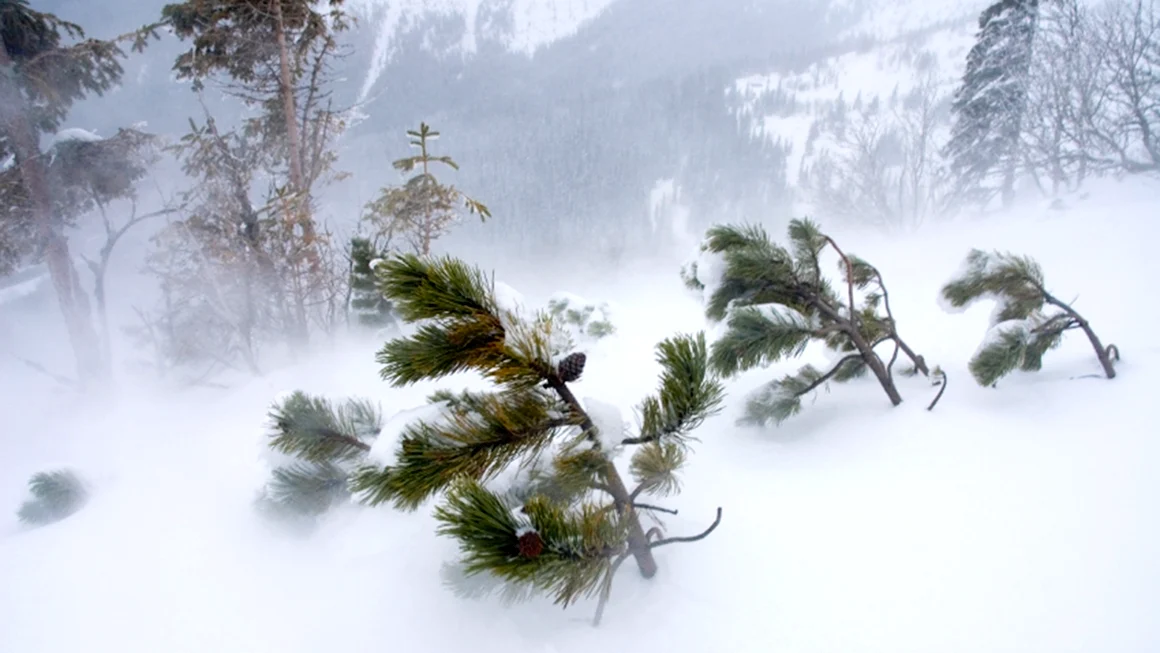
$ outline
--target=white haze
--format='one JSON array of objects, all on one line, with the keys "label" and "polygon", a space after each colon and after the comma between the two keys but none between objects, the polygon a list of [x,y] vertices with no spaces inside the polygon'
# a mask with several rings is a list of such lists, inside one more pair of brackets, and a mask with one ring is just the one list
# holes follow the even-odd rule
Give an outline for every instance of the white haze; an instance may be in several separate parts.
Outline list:
[{"label": "white haze", "polygon": [[[1160,359],[1153,331],[1160,315],[1152,296],[1152,245],[1157,238],[1154,183],[1105,184],[1059,210],[1024,204],[1014,214],[933,226],[897,239],[837,229],[838,242],[882,268],[904,338],[949,374],[949,389],[934,412],[925,409],[936,390],[921,380],[903,380],[904,404],[893,409],[869,379],[823,392],[780,428],[743,429],[733,426],[747,391],[799,364],[789,362],[730,382],[727,410],[703,426],[679,496],[665,502],[681,514],[665,519],[669,534],[700,532],[722,506],[722,526],[704,541],[657,550],[661,573],[646,582],[628,564],[620,570],[603,625],[592,628],[593,602],[582,602],[565,611],[542,599],[514,606],[458,598],[441,585],[440,566],[456,556],[455,542],[435,536],[430,503],[413,514],[350,505],[338,510],[310,537],[293,537],[265,526],[251,503],[268,474],[264,456],[265,411],[277,395],[293,388],[337,398],[356,394],[380,401],[386,415],[420,406],[431,387],[479,386],[469,378],[399,390],[382,383],[372,355],[380,343],[347,341],[324,347],[309,361],[222,389],[164,390],[125,378],[102,402],[81,406],[34,372],[6,364],[2,370],[5,425],[0,462],[0,652],[232,653],[408,650],[537,651],[972,652],[1146,651],[1160,648],[1160,623],[1153,614],[1160,597],[1160,441],[1152,368]],[[1042,373],[1013,375],[996,389],[979,388],[965,366],[983,335],[991,307],[983,304],[957,316],[940,310],[936,292],[972,246],[1008,249],[1040,260],[1052,290],[1070,300],[1125,357],[1114,382],[1084,377],[1099,371],[1087,343],[1075,336],[1047,356]],[[672,265],[625,269],[613,280],[583,274],[583,262],[558,261],[553,267],[500,266],[498,277],[536,302],[561,289],[613,304],[618,334],[594,346],[577,394],[629,409],[656,384],[652,344],[675,332],[708,328]],[[25,529],[14,518],[31,472],[68,464],[95,484],[93,499],[81,512],[48,527]]]}]

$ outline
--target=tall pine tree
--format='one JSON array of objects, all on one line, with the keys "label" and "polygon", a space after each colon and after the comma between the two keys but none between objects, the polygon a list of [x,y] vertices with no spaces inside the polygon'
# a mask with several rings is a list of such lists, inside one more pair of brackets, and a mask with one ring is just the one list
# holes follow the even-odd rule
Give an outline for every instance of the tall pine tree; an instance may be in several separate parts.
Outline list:
[{"label": "tall pine tree", "polygon": [[952,104],[954,120],[951,137],[945,148],[958,194],[963,198],[986,203],[998,192],[1005,208],[1014,200],[1014,188],[1019,166],[1019,148],[1027,99],[1032,57],[1032,47],[1038,20],[1039,0],[1000,0],[983,11],[980,17],[976,43],[968,53],[965,72]]}]

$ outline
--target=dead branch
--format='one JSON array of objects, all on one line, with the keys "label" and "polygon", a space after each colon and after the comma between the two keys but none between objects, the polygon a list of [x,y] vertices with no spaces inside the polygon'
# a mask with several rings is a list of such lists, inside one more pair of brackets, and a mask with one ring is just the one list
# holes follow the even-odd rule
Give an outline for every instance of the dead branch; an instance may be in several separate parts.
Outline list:
[{"label": "dead branch", "polygon": [[652,549],[669,544],[680,543],[689,543],[699,541],[705,538],[715,530],[721,522],[722,516],[722,508],[718,507],[715,520],[707,529],[694,536],[666,538],[652,543],[648,546]]}]

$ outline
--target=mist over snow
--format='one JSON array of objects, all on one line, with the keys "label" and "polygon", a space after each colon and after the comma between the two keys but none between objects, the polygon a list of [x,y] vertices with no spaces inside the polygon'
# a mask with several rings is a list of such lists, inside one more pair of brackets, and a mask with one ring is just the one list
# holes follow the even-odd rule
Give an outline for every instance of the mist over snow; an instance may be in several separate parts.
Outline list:
[{"label": "mist over snow", "polygon": [[[248,283],[268,270],[199,263],[259,252],[218,187],[193,177],[169,154],[134,183],[139,197],[85,210],[65,233],[80,287],[108,305],[93,312],[110,368],[109,381],[84,394],[73,387],[77,363],[48,266],[33,253],[6,269],[9,228],[26,210],[9,137],[0,138],[0,575],[0,653],[377,653],[381,651],[761,653],[1108,653],[1160,651],[1160,415],[1152,406],[1160,357],[1154,264],[1160,182],[1126,110],[1094,124],[1131,145],[1122,153],[1025,143],[1027,168],[1008,207],[966,205],[951,197],[942,149],[952,130],[950,98],[961,82],[985,0],[345,0],[358,23],[339,37],[349,56],[335,61],[329,88],[345,129],[332,141],[340,178],[312,194],[319,229],[336,243],[331,312],[302,300],[310,347],[287,354],[290,328]],[[948,383],[896,374],[903,403],[892,408],[873,376],[822,385],[780,426],[739,426],[752,392],[809,364],[831,368],[842,355],[813,341],[796,357],[725,380],[724,407],[695,431],[679,494],[647,500],[679,513],[659,515],[665,538],[701,533],[722,509],[721,525],[703,540],[657,548],[658,575],[644,580],[631,560],[620,568],[598,628],[594,597],[563,609],[544,596],[508,605],[498,597],[466,598],[450,587],[448,565],[461,557],[457,539],[437,535],[436,497],[412,513],[344,498],[308,529],[277,524],[258,508],[276,468],[296,459],[271,449],[271,406],[298,391],[332,400],[367,399],[382,410],[382,428],[360,454],[378,466],[394,464],[403,430],[416,419],[441,420],[454,400],[428,402],[435,390],[495,390],[475,373],[392,388],[376,358],[386,340],[415,326],[358,322],[382,307],[357,307],[357,274],[352,236],[369,236],[368,202],[408,179],[391,161],[417,153],[406,134],[423,122],[441,133],[432,150],[458,164],[435,171],[439,180],[490,208],[490,219],[467,214],[430,248],[479,267],[493,285],[502,323],[554,309],[560,329],[548,344],[561,378],[569,337],[584,370],[569,386],[628,475],[631,452],[618,435],[638,432],[640,401],[658,389],[658,341],[702,331],[710,344],[726,332],[681,277],[690,262],[710,289],[724,281],[720,258],[697,249],[712,224],[758,224],[782,245],[790,218],[810,217],[843,248],[880,269],[900,334]],[[939,293],[973,248],[1030,256],[1042,266],[1047,290],[1073,306],[1121,356],[1109,381],[1081,330],[1068,331],[1037,372],[1017,371],[981,388],[968,369],[998,311],[992,300],[953,311]],[[125,61],[125,76],[107,95],[78,103],[55,133],[41,134],[48,166],[133,126],[173,145],[209,114],[230,130],[240,115],[261,115],[215,90],[200,98],[173,77],[173,59],[188,46],[169,35]],[[44,0],[43,7],[103,38],[155,18],[164,2]],[[35,474],[52,470],[75,471],[88,493],[79,511],[35,527],[18,518]],[[163,247],[192,226],[223,237],[203,247]],[[256,163],[239,194],[286,181]],[[367,280],[390,255],[367,240]],[[175,209],[185,190],[205,191],[209,199]],[[1055,116],[1038,88],[1036,125]],[[822,271],[844,293],[834,256]],[[256,205],[264,230],[282,216]],[[763,305],[764,315],[790,316],[791,308]],[[641,509],[644,529],[659,524]]]},{"label": "mist over snow", "polygon": [[[905,404],[891,410],[870,381],[842,387],[774,430],[733,427],[744,393],[795,364],[747,374],[729,387],[728,409],[701,428],[675,516],[664,519],[672,531],[700,531],[718,505],[725,509],[721,528],[701,543],[658,550],[662,573],[647,583],[627,568],[620,571],[603,626],[590,626],[592,601],[562,611],[543,599],[505,609],[499,602],[459,599],[440,585],[440,565],[456,556],[452,541],[434,536],[429,508],[410,514],[353,506],[334,511],[313,535],[297,538],[269,529],[250,504],[269,471],[263,462],[265,410],[286,389],[376,399],[387,416],[420,406],[431,385],[392,390],[378,379],[373,342],[336,346],[301,364],[223,390],[197,389],[178,394],[126,385],[105,405],[63,411],[7,387],[0,504],[9,507],[0,519],[0,650],[33,653],[90,648],[126,651],[370,651],[391,647],[483,651],[586,651],[595,648],[766,651],[973,651],[1148,650],[1160,642],[1160,627],[1149,610],[1160,598],[1160,531],[1149,518],[1157,509],[1160,420],[1150,408],[1151,368],[1160,358],[1151,330],[1160,308],[1123,298],[1148,296],[1150,242],[1160,234],[1152,218],[1155,184],[1109,184],[1062,211],[1029,206],[1000,220],[932,226],[903,241],[842,230],[834,236],[880,267],[891,288],[895,313],[915,348],[948,371],[951,385],[935,412],[924,410],[935,390],[919,379],[904,381]],[[1013,376],[997,391],[974,386],[964,367],[985,329],[990,305],[948,315],[934,300],[941,283],[957,268],[968,244],[1030,253],[1042,263],[1050,286],[1078,298],[1077,305],[1125,355],[1115,382],[1083,378],[1099,370],[1084,342],[1069,339],[1038,374]],[[617,304],[617,333],[590,347],[587,371],[575,392],[626,414],[656,383],[652,344],[669,334],[705,328],[699,309],[672,268],[634,270],[618,281],[568,289]],[[18,527],[13,516],[28,474],[54,463],[73,466],[98,487],[88,507],[67,520],[32,531]],[[527,273],[503,277],[513,288],[547,288]],[[440,387],[479,387],[478,381],[456,377]]]}]

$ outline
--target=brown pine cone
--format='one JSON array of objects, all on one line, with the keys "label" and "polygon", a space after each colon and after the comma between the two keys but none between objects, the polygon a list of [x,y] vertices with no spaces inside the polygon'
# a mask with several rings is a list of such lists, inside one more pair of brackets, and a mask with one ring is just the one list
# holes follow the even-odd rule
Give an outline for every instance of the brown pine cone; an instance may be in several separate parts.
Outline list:
[{"label": "brown pine cone", "polygon": [[538,557],[543,551],[544,547],[544,543],[539,534],[535,531],[528,531],[517,538],[517,548],[520,556],[533,559]]},{"label": "brown pine cone", "polygon": [[558,365],[558,373],[562,381],[567,382],[572,382],[578,380],[583,372],[586,362],[586,355],[582,352],[577,352],[569,355],[562,360]]}]

